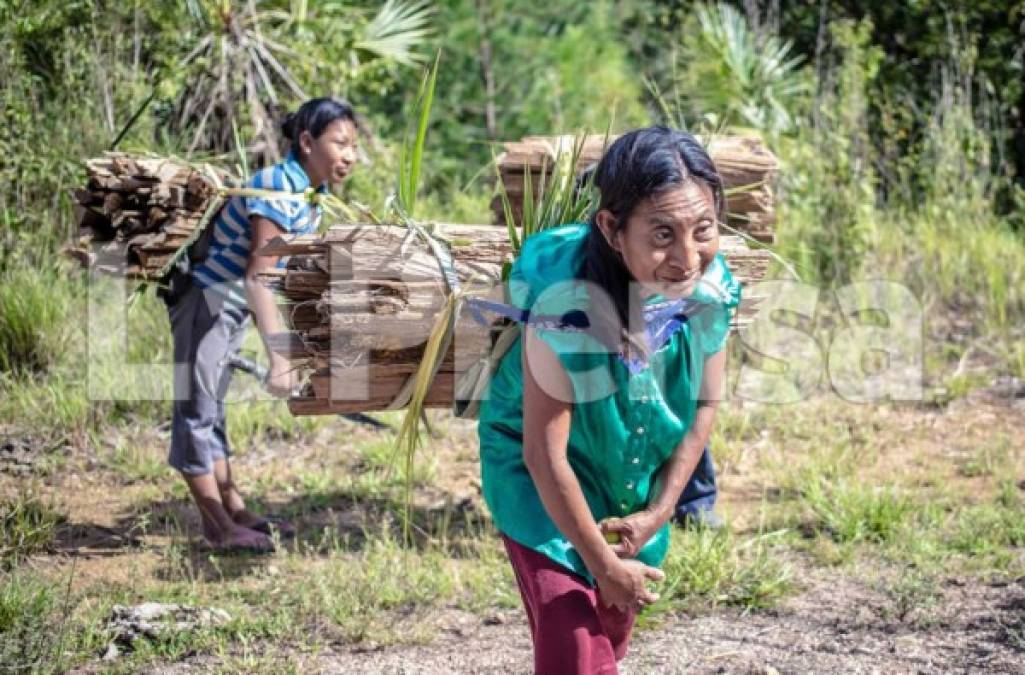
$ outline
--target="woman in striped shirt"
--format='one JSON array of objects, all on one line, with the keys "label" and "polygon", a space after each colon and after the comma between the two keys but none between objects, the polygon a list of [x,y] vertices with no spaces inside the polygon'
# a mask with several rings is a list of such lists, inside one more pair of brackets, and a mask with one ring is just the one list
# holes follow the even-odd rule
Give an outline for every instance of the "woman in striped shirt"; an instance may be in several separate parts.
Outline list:
[{"label": "woman in striped shirt", "polygon": [[[267,388],[274,395],[286,397],[296,383],[289,362],[267,346],[266,336],[283,331],[273,294],[259,279],[259,274],[283,263],[276,257],[257,254],[274,237],[314,232],[319,216],[318,207],[307,200],[281,197],[233,196],[216,218],[207,257],[192,273],[190,289],[168,308],[174,337],[175,369],[175,398],[169,463],[182,474],[201,513],[204,537],[218,550],[272,551],[272,523],[248,510],[232,478],[223,399],[230,381],[229,356],[238,351],[251,314],[264,341],[271,365]],[[300,194],[312,188],[322,193],[345,179],[356,165],[357,117],[348,102],[322,97],[308,101],[286,120],[282,129],[292,145],[286,160],[259,171],[245,187]],[[273,524],[284,535],[292,532],[291,525],[281,522]]]}]

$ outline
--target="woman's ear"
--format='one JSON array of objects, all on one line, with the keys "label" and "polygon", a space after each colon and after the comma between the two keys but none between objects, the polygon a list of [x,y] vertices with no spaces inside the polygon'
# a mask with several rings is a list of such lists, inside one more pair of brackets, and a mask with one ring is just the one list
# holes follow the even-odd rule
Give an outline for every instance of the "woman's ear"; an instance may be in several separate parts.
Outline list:
[{"label": "woman's ear", "polygon": [[299,137],[299,143],[300,149],[303,155],[308,155],[312,152],[313,146],[313,138],[309,131],[302,131]]},{"label": "woman's ear", "polygon": [[596,215],[596,223],[611,248],[615,251],[621,253],[616,232],[616,218],[608,209],[601,209]]}]

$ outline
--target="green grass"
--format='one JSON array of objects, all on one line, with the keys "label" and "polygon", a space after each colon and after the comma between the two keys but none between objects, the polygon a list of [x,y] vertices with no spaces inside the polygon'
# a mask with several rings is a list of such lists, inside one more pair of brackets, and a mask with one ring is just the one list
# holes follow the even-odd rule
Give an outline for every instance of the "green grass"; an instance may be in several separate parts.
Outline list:
[{"label": "green grass", "polygon": [[[313,433],[324,426],[331,420],[327,417],[295,417],[288,411],[287,404],[280,400],[269,400],[268,395],[249,389],[258,396],[256,400],[244,400],[227,405],[227,423],[229,442],[235,451],[243,453],[253,450],[270,441],[296,441]],[[242,375],[235,375],[236,380],[241,380]],[[250,386],[256,384],[250,382],[245,385]]]},{"label": "green grass", "polygon": [[[395,527],[365,530],[359,547],[349,537],[337,536],[325,540],[319,547],[287,552],[272,559],[232,559],[213,556],[197,563],[180,543],[165,552],[166,583],[145,591],[145,596],[162,601],[221,607],[231,614],[234,621],[214,631],[213,638],[237,644],[269,639],[285,649],[291,646],[306,648],[322,642],[405,644],[427,642],[434,636],[436,614],[448,607],[480,612],[518,606],[519,598],[508,562],[493,531],[476,531],[449,541],[411,549],[403,545]],[[199,650],[211,649],[213,643],[200,644]]]},{"label": "green grass", "polygon": [[0,669],[14,671],[32,671],[41,665],[45,657],[52,653],[52,619],[58,605],[58,589],[29,574],[12,573],[0,580]]},{"label": "green grass", "polygon": [[1005,552],[1009,548],[1018,548],[1025,547],[1025,506],[1018,500],[1010,504],[1001,503],[999,499],[967,507],[957,513],[948,544],[953,550],[973,556],[991,556]]},{"label": "green grass", "polygon": [[116,439],[104,456],[104,461],[107,467],[128,483],[137,482],[156,483],[162,480],[170,480],[173,476],[173,470],[167,465],[166,452],[162,452],[153,447],[135,442],[130,432],[124,436]]},{"label": "green grass", "polygon": [[0,501],[0,569],[17,566],[25,557],[48,549],[54,540],[57,526],[65,521],[66,517],[53,503],[39,496],[34,488],[26,488],[13,497]]},{"label": "green grass", "polygon": [[677,610],[690,611],[701,608],[713,608],[720,605],[738,606],[747,610],[772,606],[793,588],[791,569],[780,559],[781,548],[777,545],[784,535],[784,531],[771,532],[742,537],[731,533],[726,529],[715,531],[703,528],[692,530],[674,529],[669,554],[663,567],[667,579],[659,585],[660,599],[652,609],[656,618],[660,611]]},{"label": "green grass", "polygon": [[[151,293],[126,309],[125,297],[114,292],[117,286],[106,279],[91,283],[88,302],[84,288],[85,281],[66,269],[57,267],[28,272],[8,272],[31,280],[26,297],[15,302],[17,308],[6,323],[22,327],[8,332],[13,336],[23,336],[48,355],[46,359],[22,358],[22,362],[35,364],[32,368],[20,367],[0,374],[0,421],[19,427],[30,427],[34,433],[52,436],[83,433],[131,421],[157,422],[168,417],[171,393],[170,362],[170,334],[165,309]],[[5,281],[0,286],[0,296],[22,296],[21,285]],[[12,336],[0,357],[29,349]],[[43,297],[38,302],[52,307],[44,311],[30,308],[37,293]]]},{"label": "green grass", "polygon": [[918,629],[928,628],[932,622],[930,611],[939,604],[943,597],[937,577],[912,568],[903,571],[897,578],[882,588],[891,603],[882,609],[882,619],[910,622]]},{"label": "green grass", "polygon": [[816,480],[806,484],[800,500],[805,512],[801,525],[809,531],[828,536],[838,543],[843,544],[863,542],[884,543],[892,541],[902,530],[904,524],[914,511],[915,506],[909,498],[894,486],[875,486],[844,480],[834,483],[823,480]]},{"label": "green grass", "polygon": [[1010,439],[1006,436],[1000,436],[990,440],[977,449],[975,453],[960,467],[960,472],[964,477],[995,476],[1002,470],[1008,468],[1011,444]]},{"label": "green grass", "polygon": [[68,346],[71,332],[71,311],[74,300],[74,289],[67,270],[57,266],[44,267],[19,265],[0,272],[0,371],[22,375],[47,372],[57,363]]}]

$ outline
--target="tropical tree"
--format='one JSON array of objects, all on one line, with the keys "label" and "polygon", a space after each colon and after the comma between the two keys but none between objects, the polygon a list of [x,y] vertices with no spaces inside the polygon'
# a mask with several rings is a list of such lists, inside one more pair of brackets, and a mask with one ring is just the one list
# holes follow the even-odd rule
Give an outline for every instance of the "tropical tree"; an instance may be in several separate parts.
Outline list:
[{"label": "tropical tree", "polygon": [[246,135],[254,141],[249,151],[270,160],[279,158],[276,123],[286,105],[308,96],[303,83],[317,84],[321,92],[336,92],[379,74],[381,69],[420,64],[426,57],[418,50],[430,35],[431,6],[424,0],[387,0],[375,13],[343,2],[319,2],[315,10],[304,0],[285,3],[266,0],[187,0],[187,27],[177,56],[165,67],[179,86],[168,121],[172,131],[186,138],[188,151],[230,152],[237,140],[238,126],[245,125]]},{"label": "tropical tree", "polygon": [[795,112],[802,96],[810,89],[810,80],[801,69],[802,57],[794,54],[791,42],[782,40],[774,34],[752,30],[743,14],[731,5],[721,3],[716,5],[700,4],[695,7],[691,24],[684,32],[678,52],[675,88],[688,103],[691,113],[699,116],[710,113],[720,116],[724,123],[752,127],[772,135],[784,133],[792,129],[795,122]]}]

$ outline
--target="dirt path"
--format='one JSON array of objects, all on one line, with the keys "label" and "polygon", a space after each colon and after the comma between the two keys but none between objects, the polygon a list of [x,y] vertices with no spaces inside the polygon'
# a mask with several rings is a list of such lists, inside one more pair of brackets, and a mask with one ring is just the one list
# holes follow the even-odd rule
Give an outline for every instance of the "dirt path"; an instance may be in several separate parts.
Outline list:
[{"label": "dirt path", "polygon": [[[745,614],[735,610],[722,610],[693,618],[678,617],[638,634],[621,669],[622,673],[778,673],[837,672],[860,673],[947,673],[958,672],[1025,673],[1025,579],[987,585],[950,580],[931,605],[897,616],[893,601],[862,583],[810,571],[804,578],[810,586],[774,610]],[[282,662],[305,672],[330,673],[403,673],[427,675],[455,673],[528,673],[531,669],[529,636],[520,612],[508,612],[483,619],[470,613],[450,612],[440,621],[444,627],[438,638],[429,645],[374,648],[327,647],[314,654],[291,653],[279,655]],[[184,673],[216,668],[216,661],[205,657],[176,664],[161,673]]]},{"label": "dirt path", "polygon": [[[913,557],[888,557],[888,547],[865,544],[841,564],[798,545],[780,547],[773,555],[783,557],[797,588],[773,609],[745,614],[731,607],[666,618],[660,625],[637,631],[622,673],[988,672],[1025,672],[1025,547],[1000,540],[1000,565],[982,555],[971,574],[952,563],[923,571],[909,566]],[[211,561],[185,544],[198,525],[187,498],[173,492],[158,460],[114,463],[100,453],[80,453],[45,485],[67,513],[49,554],[37,554],[30,567],[62,579],[74,560],[74,588],[91,604],[115,590],[134,600],[175,598],[186,581],[195,605],[217,604],[225,599],[224,585],[249,599],[232,609],[258,621],[272,615],[277,600],[251,594],[277,585],[266,581],[270,565],[300,585],[304,576],[350,560],[344,546],[330,564],[312,539],[270,561]],[[757,435],[735,430],[736,444],[722,459],[723,504],[735,533],[752,534],[768,495],[779,493],[777,464],[809,456],[832,433],[870,460],[858,474],[860,481],[883,486],[896,475],[924,508],[936,494],[959,513],[1010,515],[1020,523],[1020,511],[967,511],[968,506],[992,504],[999,488],[1025,492],[1025,459],[1020,426],[1025,399],[1013,406],[963,402],[945,409],[848,407],[769,420]],[[531,645],[522,612],[493,601],[474,612],[452,609],[458,600],[445,599],[409,602],[390,609],[361,609],[360,622],[387,621],[389,639],[408,643],[432,631],[437,636],[427,644],[376,646],[377,630],[357,644],[310,620],[311,610],[298,608],[274,642],[258,627],[244,640],[220,636],[215,646],[173,657],[139,661],[144,672],[457,673],[530,673]],[[238,463],[267,506],[294,513],[305,532],[342,532],[356,537],[368,523],[371,534],[383,527],[374,506],[385,493],[372,491],[377,473],[375,437],[360,429],[347,430],[343,445],[337,430],[296,445],[286,439],[240,457]],[[473,504],[479,497],[475,448],[470,430],[452,424],[431,452],[443,468],[417,496],[426,504]],[[161,450],[165,439],[134,438],[141,456]],[[84,672],[105,672],[109,666],[94,653],[79,662]],[[111,485],[120,485],[110,501],[95,498]],[[285,593],[280,600],[289,608],[299,595]],[[100,627],[106,615],[95,614],[88,625]],[[894,438],[900,439],[898,452],[884,452]],[[830,427],[817,430],[818,418],[833,420]]]}]

